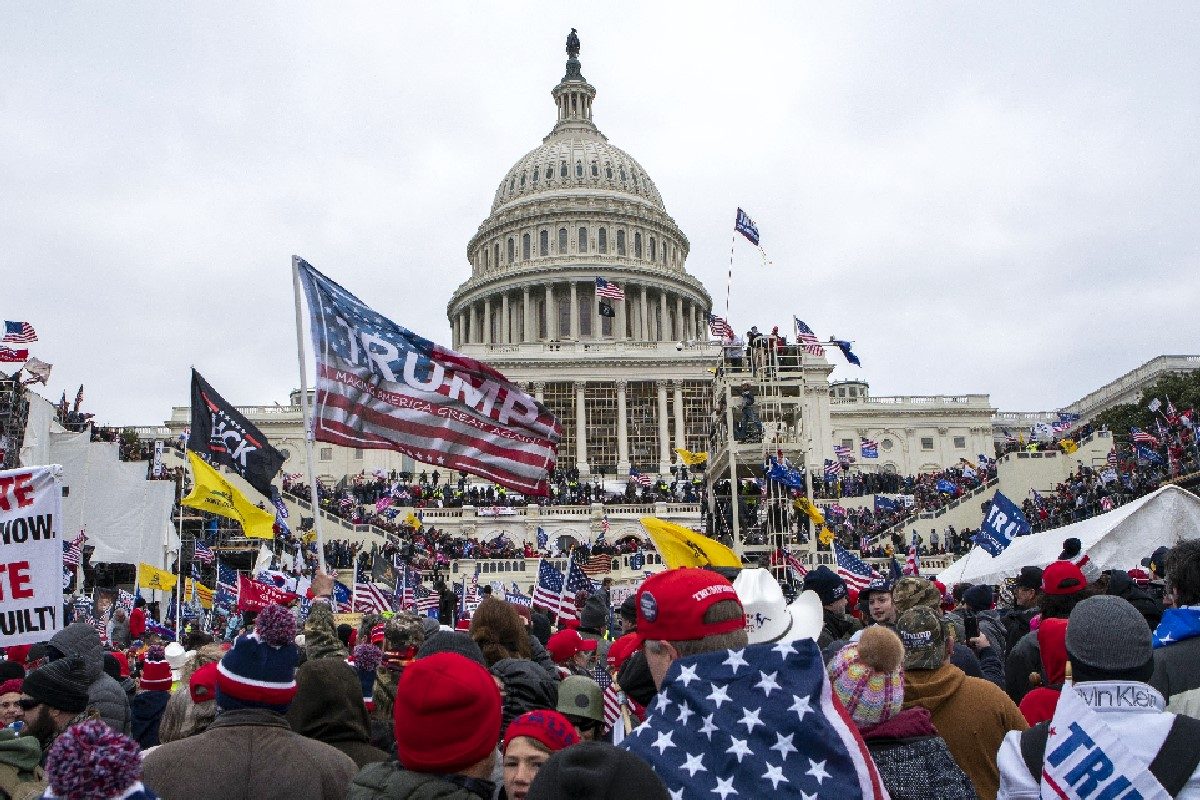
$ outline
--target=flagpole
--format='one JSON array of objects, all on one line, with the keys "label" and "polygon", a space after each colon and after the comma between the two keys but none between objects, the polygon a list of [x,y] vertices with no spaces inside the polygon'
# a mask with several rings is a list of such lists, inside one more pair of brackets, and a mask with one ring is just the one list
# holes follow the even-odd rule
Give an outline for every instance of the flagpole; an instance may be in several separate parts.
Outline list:
[{"label": "flagpole", "polygon": [[727,279],[727,287],[726,310],[725,318],[728,323],[730,316],[730,303],[732,280],[732,273],[736,243],[736,237],[737,233],[735,225],[735,229],[731,235],[730,260]]},{"label": "flagpole", "polygon": [[303,421],[307,471],[310,488],[310,497],[314,516],[313,521],[316,538],[318,557],[318,566],[321,572],[325,572],[324,541],[314,465],[313,446],[312,442],[315,434],[308,402],[308,389],[306,369],[306,361],[303,338],[303,325],[299,269],[300,257],[293,255],[292,260],[298,362],[301,382],[300,398]]},{"label": "flagpole", "polygon": [[178,509],[177,526],[178,551],[177,556],[176,612],[176,641],[182,644],[182,620],[181,611],[182,605],[183,569],[183,555],[182,522],[183,506],[179,505]]}]

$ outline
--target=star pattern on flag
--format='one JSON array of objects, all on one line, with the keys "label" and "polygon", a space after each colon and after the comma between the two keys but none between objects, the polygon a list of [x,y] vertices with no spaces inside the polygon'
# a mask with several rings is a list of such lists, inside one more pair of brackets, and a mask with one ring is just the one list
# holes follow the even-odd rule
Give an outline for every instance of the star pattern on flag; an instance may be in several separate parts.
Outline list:
[{"label": "star pattern on flag", "polygon": [[766,792],[779,792],[798,797],[828,797],[851,796],[882,800],[882,787],[873,765],[861,758],[861,744],[836,708],[820,653],[813,641],[803,640],[784,645],[767,643],[733,651],[719,651],[681,659],[672,664],[645,722],[622,744],[650,764],[666,785],[670,796],[684,800],[743,798]]}]

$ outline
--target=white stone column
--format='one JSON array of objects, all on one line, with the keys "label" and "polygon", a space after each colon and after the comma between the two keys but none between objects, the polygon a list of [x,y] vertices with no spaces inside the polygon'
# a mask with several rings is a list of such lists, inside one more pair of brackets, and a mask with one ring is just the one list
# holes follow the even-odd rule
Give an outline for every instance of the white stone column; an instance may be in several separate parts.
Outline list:
[{"label": "white stone column", "polygon": [[626,332],[626,324],[629,305],[632,301],[630,294],[631,288],[626,287],[627,295],[625,300],[618,301],[614,301],[616,315],[614,319],[614,340],[623,342],[627,339]]},{"label": "white stone column", "polygon": [[575,382],[576,437],[576,468],[581,476],[588,472],[586,430],[586,382]]},{"label": "white stone column", "polygon": [[646,285],[641,285],[641,300],[638,338],[642,341],[649,341],[649,336],[648,313],[649,309],[648,290]]},{"label": "white stone column", "polygon": [[510,333],[511,329],[511,322],[509,296],[506,291],[502,297],[502,302],[501,313],[502,317],[500,335],[500,343],[505,344],[510,344],[512,340]]},{"label": "white stone column", "polygon": [[545,382],[534,382],[533,385],[534,398],[539,402],[544,402],[544,398]]},{"label": "white stone column", "polygon": [[660,456],[659,474],[669,474],[670,462],[670,444],[669,435],[667,385],[666,381],[657,381],[657,390],[658,433]]},{"label": "white stone column", "polygon": [[591,319],[592,317],[592,325],[591,338],[595,341],[603,341],[603,320],[600,316],[600,302],[601,298],[593,291],[591,300],[592,306]]},{"label": "white stone column", "polygon": [[580,338],[580,330],[579,309],[577,293],[577,284],[573,279],[569,284],[570,324],[570,339],[577,342]]},{"label": "white stone column", "polygon": [[483,323],[483,344],[492,344],[492,314],[490,298],[483,300],[483,312],[484,316]]},{"label": "white stone column", "polygon": [[468,305],[464,311],[466,318],[466,341],[473,344],[475,337],[475,314],[473,305]]},{"label": "white stone column", "polygon": [[553,341],[558,338],[557,317],[557,311],[553,283],[547,283],[544,290],[545,295],[546,337],[547,341]]},{"label": "white stone column", "polygon": [[620,478],[628,476],[630,467],[629,456],[627,405],[627,381],[619,380],[615,383],[617,394],[617,421],[618,455],[617,473]]},{"label": "white stone column", "polygon": [[533,326],[531,308],[530,288],[526,286],[522,288],[522,307],[523,325],[521,341],[525,342],[534,341],[537,337],[533,335]]},{"label": "white stone column", "polygon": [[674,448],[679,449],[686,449],[686,438],[684,412],[683,383],[680,379],[672,382],[673,394],[674,432],[675,441]]},{"label": "white stone column", "polygon": [[665,291],[660,290],[659,299],[660,332],[658,338],[659,341],[669,341],[674,338],[671,331],[670,320],[667,297]]},{"label": "white stone column", "polygon": [[692,338],[687,334],[684,313],[684,300],[682,295],[677,295],[675,313],[673,316],[673,324],[674,338],[682,340],[687,340]]}]

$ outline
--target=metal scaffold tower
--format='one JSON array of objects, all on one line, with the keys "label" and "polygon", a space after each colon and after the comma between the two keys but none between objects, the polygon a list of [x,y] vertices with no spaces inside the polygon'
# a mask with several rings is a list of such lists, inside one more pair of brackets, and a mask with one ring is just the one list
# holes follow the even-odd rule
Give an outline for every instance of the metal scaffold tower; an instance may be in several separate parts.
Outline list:
[{"label": "metal scaffold tower", "polygon": [[10,376],[0,374],[0,468],[8,469],[20,466],[20,452],[23,445],[29,407],[25,389],[19,381]]},{"label": "metal scaffold tower", "polygon": [[[812,470],[820,470],[832,447],[828,428],[829,376],[833,368],[823,357],[808,354],[801,345],[784,345],[780,339],[763,336],[747,348],[727,346],[713,381],[713,412],[706,474],[708,503],[708,534],[727,543],[740,555],[770,567],[781,581],[787,580],[787,569],[779,556],[788,551],[811,564],[816,547],[816,534],[800,507],[799,498],[812,499]],[[803,476],[803,488],[793,488],[765,478],[766,467],[773,458],[794,468]]]}]

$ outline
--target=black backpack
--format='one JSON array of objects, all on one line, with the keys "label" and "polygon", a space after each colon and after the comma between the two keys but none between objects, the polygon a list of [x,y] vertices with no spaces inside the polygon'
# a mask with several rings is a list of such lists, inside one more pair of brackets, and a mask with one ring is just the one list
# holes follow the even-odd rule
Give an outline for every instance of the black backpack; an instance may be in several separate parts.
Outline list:
[{"label": "black backpack", "polygon": [[[1200,719],[1176,715],[1173,724],[1148,769],[1172,798],[1176,797],[1183,789],[1200,764],[1200,748],[1196,744],[1200,739]],[[1050,722],[1042,722],[1021,733],[1020,741],[1021,754],[1031,775],[1040,785]]]}]

